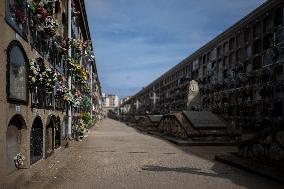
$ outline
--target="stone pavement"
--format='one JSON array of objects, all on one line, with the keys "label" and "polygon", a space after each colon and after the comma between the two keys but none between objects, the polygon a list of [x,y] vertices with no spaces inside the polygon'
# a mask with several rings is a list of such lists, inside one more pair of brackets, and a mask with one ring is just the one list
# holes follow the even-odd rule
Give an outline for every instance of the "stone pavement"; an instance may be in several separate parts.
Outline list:
[{"label": "stone pavement", "polygon": [[245,188],[254,189],[276,189],[284,188],[282,184],[267,179],[212,160],[215,154],[233,150],[229,147],[178,147],[168,142],[157,137],[150,136],[145,134],[114,120],[106,119],[96,127],[92,129],[87,139],[82,142],[72,142],[68,148],[62,149],[46,160],[40,162],[28,169],[19,171],[9,176],[6,180],[5,184],[0,185],[0,188],[25,188],[32,189],[47,188],[86,189],[90,188],[103,189],[121,188],[138,189],[142,188],[149,189],[186,188],[191,189],[235,189]]}]

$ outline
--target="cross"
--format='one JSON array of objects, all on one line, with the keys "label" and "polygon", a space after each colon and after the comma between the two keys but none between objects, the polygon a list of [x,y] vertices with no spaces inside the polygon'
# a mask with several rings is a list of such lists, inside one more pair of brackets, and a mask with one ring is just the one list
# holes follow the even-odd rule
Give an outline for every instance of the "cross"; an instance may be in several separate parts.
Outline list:
[{"label": "cross", "polygon": [[136,110],[138,111],[140,103],[138,99],[137,98],[135,105],[136,103]]},{"label": "cross", "polygon": [[155,94],[157,93],[153,92],[153,97],[150,97],[151,100],[153,100],[153,105],[155,110],[156,103],[156,99],[157,100],[160,98]]}]

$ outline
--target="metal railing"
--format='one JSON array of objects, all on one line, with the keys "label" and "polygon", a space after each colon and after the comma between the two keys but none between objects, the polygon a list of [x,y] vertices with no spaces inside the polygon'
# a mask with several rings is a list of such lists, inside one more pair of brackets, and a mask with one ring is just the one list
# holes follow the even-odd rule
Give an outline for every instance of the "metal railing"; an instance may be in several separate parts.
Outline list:
[{"label": "metal railing", "polygon": [[37,108],[42,109],[40,108],[49,109],[54,109],[55,101],[53,92],[46,92],[43,87],[39,87],[35,86],[30,92],[31,96],[31,104],[33,108]]}]

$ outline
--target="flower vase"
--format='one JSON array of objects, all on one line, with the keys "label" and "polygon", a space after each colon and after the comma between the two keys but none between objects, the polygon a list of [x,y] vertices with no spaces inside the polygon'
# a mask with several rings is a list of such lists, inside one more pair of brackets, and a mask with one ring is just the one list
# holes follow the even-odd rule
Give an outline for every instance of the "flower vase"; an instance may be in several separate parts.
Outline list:
[{"label": "flower vase", "polygon": [[37,104],[39,104],[38,93],[38,87],[36,85],[35,89],[36,103]]}]

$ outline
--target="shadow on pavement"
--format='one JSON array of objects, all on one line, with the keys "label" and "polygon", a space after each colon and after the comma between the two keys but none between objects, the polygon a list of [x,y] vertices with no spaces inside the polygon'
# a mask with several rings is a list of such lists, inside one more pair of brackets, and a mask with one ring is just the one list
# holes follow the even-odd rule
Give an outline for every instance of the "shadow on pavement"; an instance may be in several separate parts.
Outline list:
[{"label": "shadow on pavement", "polygon": [[224,166],[223,166],[219,163],[215,163],[211,170],[213,171],[213,173],[201,171],[201,169],[188,167],[170,167],[151,165],[146,165],[140,169],[144,170],[142,171],[159,172],[173,172],[190,174],[203,176],[219,178],[228,179],[232,181],[234,183],[241,187],[244,187],[248,189],[268,189],[273,188],[278,189],[283,188],[281,183],[273,182],[269,183],[268,181],[266,184],[265,180],[262,180],[264,184],[263,183],[262,187],[256,186],[254,182],[249,179],[244,179],[235,174],[230,174],[232,173],[230,169],[226,170],[224,170]]},{"label": "shadow on pavement", "polygon": [[[217,155],[229,152],[233,152],[237,150],[237,147],[219,146],[195,146],[187,147],[179,146],[161,137],[153,135],[138,129],[133,125],[129,125],[123,124],[124,126],[132,128],[138,133],[162,140],[173,146],[190,155],[194,155],[199,157],[210,161],[214,163],[210,170],[213,172],[205,172],[200,170],[202,169],[187,167],[168,167],[153,165],[146,165],[140,169],[145,171],[156,172],[172,172],[192,174],[196,175],[227,179],[241,187],[244,187],[248,189],[253,189],[280,188],[284,188],[284,184],[279,182],[274,181],[267,178],[252,174],[247,172],[230,166],[219,162],[215,161],[214,157]],[[257,186],[249,177],[253,175],[256,181],[262,182],[261,187],[259,187],[259,183]],[[245,173],[248,176],[245,178],[243,178]],[[237,176],[241,174],[243,176]]]},{"label": "shadow on pavement", "polygon": [[175,172],[184,173],[200,175],[205,176],[215,177],[219,177],[218,174],[212,173],[202,172],[201,169],[186,167],[180,167],[172,168],[160,166],[151,165],[147,165],[141,168],[141,169],[146,171],[157,172]]}]

